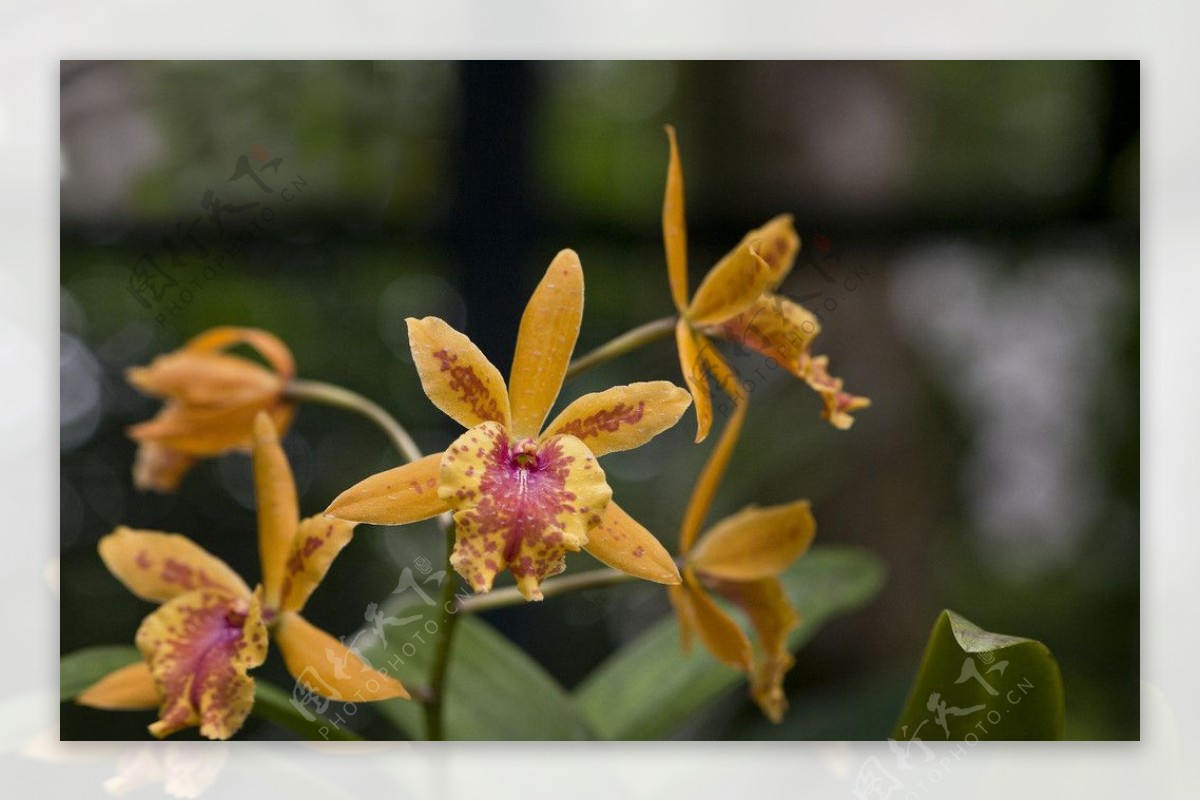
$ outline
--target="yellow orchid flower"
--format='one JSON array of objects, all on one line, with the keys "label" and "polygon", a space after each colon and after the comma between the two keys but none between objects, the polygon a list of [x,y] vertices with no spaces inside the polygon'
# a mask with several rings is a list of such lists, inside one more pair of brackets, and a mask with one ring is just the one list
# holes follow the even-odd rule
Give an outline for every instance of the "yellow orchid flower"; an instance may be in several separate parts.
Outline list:
[{"label": "yellow orchid flower", "polygon": [[[736,398],[735,409],[712,456],[702,472],[686,510],[680,537],[680,551],[683,562],[683,584],[667,588],[679,621],[683,650],[689,652],[693,631],[714,658],[749,675],[751,696],[771,721],[779,722],[788,705],[781,684],[794,661],[787,643],[788,635],[801,621],[787,597],[778,576],[808,549],[815,534],[815,523],[807,500],[763,508],[750,506],[718,522],[697,540],[697,532],[707,515],[741,429],[748,407],[744,394]],[[758,655],[738,623],[713,600],[710,589],[741,609],[758,635]]]},{"label": "yellow orchid flower", "polygon": [[337,497],[325,512],[340,519],[385,525],[410,523],[453,510],[457,534],[451,563],[476,592],[489,592],[496,575],[507,567],[525,599],[541,600],[540,581],[565,569],[565,553],[584,549],[611,567],[659,583],[679,583],[680,575],[668,551],[647,531],[610,500],[611,490],[596,457],[640,446],[676,423],[690,402],[688,393],[666,381],[641,382],[586,395],[570,404],[547,427],[542,425],[558,396],[580,330],[584,297],[583,273],[577,254],[565,249],[555,257],[523,313],[508,387],[495,367],[469,339],[438,318],[408,319],[410,347],[425,393],[436,406],[468,430],[444,452],[369,477]]},{"label": "yellow orchid flower", "polygon": [[821,416],[842,430],[850,427],[854,421],[850,413],[869,406],[869,399],[844,393],[842,380],[828,376],[827,357],[812,358],[808,349],[821,328],[815,315],[774,291],[792,269],[800,244],[791,215],[779,215],[751,232],[709,271],[692,297],[688,300],[688,271],[683,176],[674,128],[666,125],[670,154],[662,216],[662,224],[669,282],[673,301],[680,316],[675,332],[683,375],[695,402],[697,418],[697,443],[707,438],[712,422],[712,405],[707,376],[708,358],[702,355],[712,349],[708,334],[743,344],[774,360],[820,393],[825,405]]},{"label": "yellow orchid flower", "polygon": [[[149,366],[130,368],[126,375],[131,384],[144,394],[166,399],[167,403],[153,419],[130,427],[127,432],[139,445],[134,467],[134,481],[137,488],[173,493],[197,459],[250,447],[255,416],[260,411],[268,411],[280,435],[285,434],[294,413],[294,405],[284,399],[285,384],[295,376],[295,364],[289,349],[275,336],[258,328],[218,327],[196,336],[177,351],[157,357]],[[273,369],[224,351],[244,343],[258,351]]]},{"label": "yellow orchid flower", "polygon": [[139,626],[135,641],[145,660],[111,673],[79,695],[78,703],[104,709],[159,709],[159,719],[148,728],[160,738],[197,724],[203,737],[226,740],[240,728],[253,706],[255,684],[247,672],[266,660],[269,633],[280,647],[288,671],[310,691],[339,700],[371,701],[410,696],[399,681],[370,668],[338,640],[307,622],[299,613],[352,533],[354,524],[321,516],[300,520],[293,476],[268,413],[259,412],[254,422],[253,451],[263,582],[254,592],[230,567],[185,536],[120,527],[99,542],[99,554],[108,568],[134,595],[162,605]]}]

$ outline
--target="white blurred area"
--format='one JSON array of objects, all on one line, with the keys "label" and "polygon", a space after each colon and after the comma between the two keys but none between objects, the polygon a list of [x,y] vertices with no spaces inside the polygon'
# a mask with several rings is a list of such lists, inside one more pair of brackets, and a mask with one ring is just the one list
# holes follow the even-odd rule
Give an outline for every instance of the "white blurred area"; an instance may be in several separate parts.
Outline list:
[{"label": "white blurred area", "polygon": [[1128,304],[1137,304],[1136,287],[1122,286],[1122,277],[1101,245],[1087,245],[1066,251],[1048,247],[1006,265],[994,251],[957,241],[915,247],[898,259],[889,284],[897,329],[909,338],[972,433],[959,487],[970,518],[970,536],[982,556],[998,570],[1019,576],[1070,564],[1105,503],[1096,432],[1103,429],[1105,417],[1136,415],[1136,409],[1117,408],[1124,398],[1112,385],[1116,372],[1106,360],[1121,340],[1130,319]]}]

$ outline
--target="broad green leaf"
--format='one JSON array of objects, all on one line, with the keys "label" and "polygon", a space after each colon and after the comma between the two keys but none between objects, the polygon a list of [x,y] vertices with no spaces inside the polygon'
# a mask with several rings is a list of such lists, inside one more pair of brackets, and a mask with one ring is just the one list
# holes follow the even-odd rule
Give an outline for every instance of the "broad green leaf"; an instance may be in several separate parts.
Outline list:
[{"label": "broad green leaf", "polygon": [[892,737],[897,740],[1042,740],[1063,739],[1065,709],[1064,692],[1059,668],[1047,646],[1030,639],[987,632],[952,611],[944,610],[935,623],[914,684]]},{"label": "broad green leaf", "polygon": [[[446,676],[447,694],[443,707],[447,740],[566,740],[591,738],[591,732],[566,691],[534,661],[485,622],[471,615],[458,621]],[[415,697],[428,685],[440,622],[435,606],[410,605],[384,613],[394,620],[407,620],[404,625],[392,624],[381,629],[387,644],[376,638],[361,647],[361,653],[375,667],[399,678]],[[375,707],[416,740],[426,737],[422,706],[417,701],[393,700],[378,703]]]},{"label": "broad green leaf", "polygon": [[[743,674],[716,661],[697,643],[688,657],[681,653],[677,623],[673,617],[656,625],[608,659],[576,691],[576,701],[599,736],[610,739],[656,739],[668,735],[714,699],[744,682]],[[858,608],[874,596],[883,582],[883,568],[877,556],[862,549],[842,547],[817,547],[799,560],[781,577],[791,601],[801,614],[802,624],[788,639],[793,652],[812,638],[818,629],[832,616]]]},{"label": "broad green leaf", "polygon": [[252,710],[253,715],[276,723],[289,729],[309,740],[346,741],[362,740],[361,737],[343,725],[336,725],[313,711],[311,702],[304,704],[294,704],[292,696],[274,685],[256,678],[255,701]]},{"label": "broad green leaf", "polygon": [[69,701],[113,671],[139,661],[142,657],[139,651],[134,646],[98,646],[79,650],[60,658],[60,701]]}]

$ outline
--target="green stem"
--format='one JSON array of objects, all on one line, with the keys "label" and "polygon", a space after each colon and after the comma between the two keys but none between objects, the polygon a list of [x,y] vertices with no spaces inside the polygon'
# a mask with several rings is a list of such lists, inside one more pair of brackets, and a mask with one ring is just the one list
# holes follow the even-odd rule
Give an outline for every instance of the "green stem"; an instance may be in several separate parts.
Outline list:
[{"label": "green stem", "polygon": [[452,642],[459,618],[455,600],[458,583],[457,576],[449,558],[456,543],[452,526],[447,532],[447,544],[446,577],[443,583],[439,609],[441,616],[438,631],[440,635],[430,677],[428,696],[424,707],[427,737],[431,741],[445,740],[443,703]]},{"label": "green stem", "polygon": [[[541,584],[543,599],[575,591],[610,586],[632,580],[635,576],[610,568],[604,568],[585,572],[565,577],[548,579]],[[524,603],[527,601],[515,587],[507,587],[481,595],[474,595],[457,603],[455,611],[469,614]]]},{"label": "green stem", "polygon": [[564,378],[571,379],[588,370],[672,334],[678,319],[672,315],[641,325],[619,336],[571,362]]},{"label": "green stem", "polygon": [[284,396],[292,400],[315,402],[359,413],[373,422],[382,429],[408,462],[413,462],[422,458],[422,453],[405,428],[396,421],[389,413],[369,399],[342,387],[317,381],[294,379],[286,387]]}]

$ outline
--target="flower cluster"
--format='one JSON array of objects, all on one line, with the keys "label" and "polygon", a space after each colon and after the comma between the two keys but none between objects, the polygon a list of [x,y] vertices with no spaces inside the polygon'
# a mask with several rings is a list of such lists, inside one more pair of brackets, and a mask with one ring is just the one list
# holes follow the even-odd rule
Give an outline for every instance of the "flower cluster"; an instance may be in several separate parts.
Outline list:
[{"label": "flower cluster", "polygon": [[224,562],[183,535],[119,528],[99,542],[99,553],[110,572],[138,597],[162,605],[144,619],[135,637],[144,660],[110,674],[78,696],[81,704],[108,709],[159,708],[159,718],[149,729],[158,738],[192,725],[206,737],[225,740],[240,728],[254,704],[255,686],[247,671],[265,662],[269,635],[279,647],[290,673],[311,690],[364,701],[410,696],[398,680],[368,667],[338,640],[307,622],[299,613],[351,536],[355,525],[323,516],[300,519],[292,473],[269,416],[260,410],[253,424],[253,455],[263,582],[253,590]]},{"label": "flower cluster", "polygon": [[[301,520],[290,467],[279,443],[302,398],[291,353],[276,337],[259,329],[224,327],[205,332],[177,350],[127,374],[134,386],[167,402],[156,418],[129,429],[140,446],[133,474],[138,488],[175,492],[195,460],[247,447],[253,454],[262,581],[253,589],[221,560],[184,536],[120,527],[98,544],[101,560],[136,596],[161,605],[143,620],[135,639],[144,660],[108,675],[77,697],[82,704],[108,709],[159,708],[150,732],[160,737],[193,725],[207,738],[228,738],[239,729],[254,705],[255,682],[248,672],[262,664],[273,639],[289,671],[312,691],[357,702],[410,697],[398,680],[371,668],[336,639],[303,620],[301,611],[358,524],[400,525],[436,517],[452,520],[454,536],[446,562],[477,593],[487,593],[506,571],[525,600],[542,600],[545,582],[566,569],[568,555],[583,550],[622,574],[668,586],[686,651],[694,635],[716,659],[747,673],[752,697],[773,721],[786,709],[782,680],[793,663],[787,637],[800,621],[779,578],[810,546],[816,526],[807,501],[743,509],[700,534],[749,411],[748,395],[711,339],[736,340],[775,360],[822,395],[825,419],[843,430],[869,401],[848,393],[809,347],[820,329],[813,314],[776,293],[801,247],[790,216],[779,216],[747,234],[689,296],[682,171],[674,130],[668,127],[670,151],[662,220],[670,292],[679,316],[673,328],[687,391],[667,381],[636,382],[577,397],[547,422],[562,390],[584,318],[584,272],[575,251],[557,253],[524,310],[508,381],[469,338],[436,317],[407,319],[413,363],[428,400],[466,430],[439,453],[424,456],[406,449],[407,462],[363,479],[336,496],[321,515]],[[710,378],[733,400],[734,409],[696,484],[682,520],[677,558],[615,501],[599,459],[608,453],[640,447],[669,428],[694,404],[700,443],[714,424]],[[267,366],[230,351],[241,344],[256,350]],[[753,645],[730,608],[745,616],[758,641]],[[423,703],[437,702],[439,688],[420,688]]]}]

